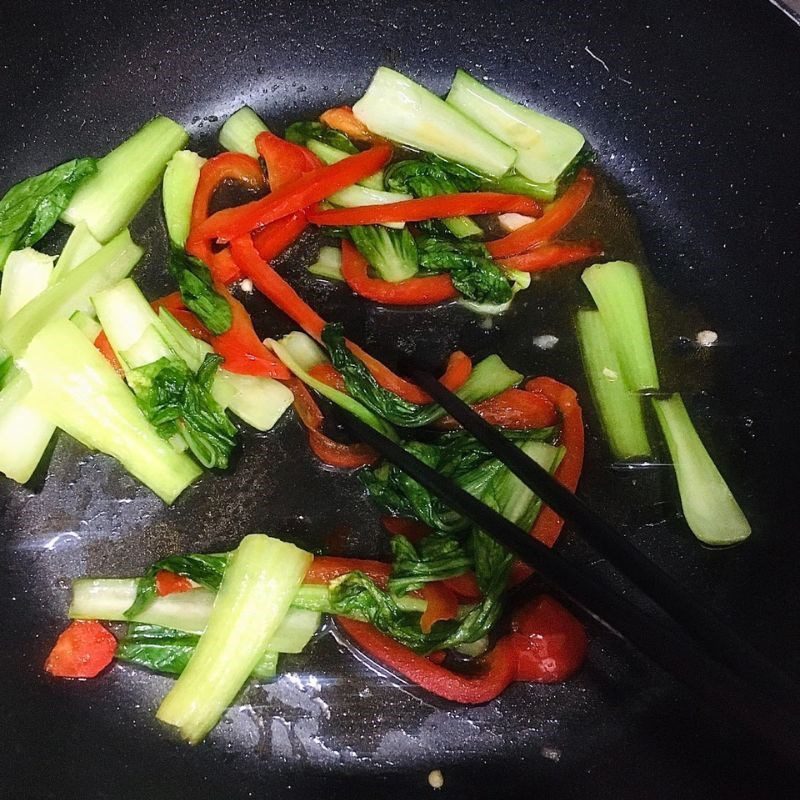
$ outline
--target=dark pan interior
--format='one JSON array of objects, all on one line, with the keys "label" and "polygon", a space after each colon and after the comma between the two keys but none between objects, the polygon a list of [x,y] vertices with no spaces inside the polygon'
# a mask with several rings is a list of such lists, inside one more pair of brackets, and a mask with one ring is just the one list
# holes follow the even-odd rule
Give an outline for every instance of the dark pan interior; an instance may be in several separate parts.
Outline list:
[{"label": "dark pan interior", "polygon": [[[565,2],[161,3],[3,3],[0,85],[6,117],[0,131],[0,188],[75,155],[101,153],[158,111],[188,126],[201,152],[212,152],[220,119],[247,102],[275,126],[357,98],[380,63],[396,67],[440,92],[460,65],[509,94],[578,126],[598,152],[606,181],[582,225],[608,233],[612,255],[641,259],[639,234],[658,288],[652,296],[667,383],[683,392],[754,525],[752,539],[734,550],[710,551],[699,546],[680,519],[669,472],[664,467],[634,474],[611,470],[601,441],[590,434],[584,494],[656,559],[789,670],[800,673],[797,502],[794,462],[797,444],[800,231],[796,119],[800,105],[800,31],[767,0],[723,3]],[[577,679],[558,687],[515,686],[495,704],[461,709],[388,679],[357,661],[329,632],[307,654],[286,663],[291,674],[271,687],[254,688],[205,744],[190,750],[152,719],[168,681],[118,666],[95,683],[55,683],[40,668],[65,615],[70,579],[83,574],[136,574],[157,557],[174,552],[226,549],[255,529],[342,554],[379,555],[384,545],[376,515],[353,476],[326,472],[309,456],[300,427],[288,417],[270,435],[247,435],[235,472],[205,479],[168,510],[112,463],[60,436],[47,471],[32,490],[0,481],[0,715],[6,732],[0,754],[0,796],[18,798],[210,798],[358,796],[405,797],[428,794],[428,770],[443,769],[446,796],[465,797],[542,792],[554,797],[762,798],[797,795],[797,780],[769,760],[747,737],[702,708],[668,678],[608,634],[593,628],[590,662]],[[435,364],[458,344],[475,353],[497,350],[519,370],[560,376],[585,391],[570,325],[570,311],[582,300],[576,268],[545,277],[491,330],[458,309],[412,312],[369,309],[340,290],[302,275],[316,245],[310,238],[284,258],[283,268],[304,294],[376,354],[403,351]],[[158,204],[153,202],[134,227],[149,252],[138,274],[152,295],[167,289]],[[263,334],[289,330],[288,321],[254,296],[247,301]],[[685,343],[704,327],[719,332],[719,346],[701,352]],[[568,534],[558,546],[578,560],[594,558]],[[534,337],[555,333],[560,341],[549,351],[536,346]]]}]

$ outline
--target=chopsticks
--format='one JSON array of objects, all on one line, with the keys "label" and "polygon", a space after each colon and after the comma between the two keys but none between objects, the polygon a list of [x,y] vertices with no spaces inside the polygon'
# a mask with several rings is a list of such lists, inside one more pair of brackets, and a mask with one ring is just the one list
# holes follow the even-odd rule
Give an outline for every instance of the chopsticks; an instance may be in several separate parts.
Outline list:
[{"label": "chopsticks", "polygon": [[573,564],[532,537],[456,484],[409,453],[402,447],[346,411],[332,406],[333,415],[342,421],[354,434],[474,523],[538,572],[548,583],[609,628],[622,636],[704,699],[748,727],[774,750],[795,763],[800,763],[800,732],[796,717],[787,712],[784,704],[775,701],[771,694],[756,690],[702,650],[694,640],[677,626],[647,613],[585,568]]},{"label": "chopsticks", "polygon": [[758,684],[777,699],[797,705],[800,694],[800,687],[770,661],[737,634],[710,609],[702,604],[623,536],[616,528],[560,483],[548,472],[479,416],[475,411],[428,373],[412,369],[412,377],[456,420],[538,496],[542,501],[573,526],[575,530],[707,649],[709,653],[739,675]]}]

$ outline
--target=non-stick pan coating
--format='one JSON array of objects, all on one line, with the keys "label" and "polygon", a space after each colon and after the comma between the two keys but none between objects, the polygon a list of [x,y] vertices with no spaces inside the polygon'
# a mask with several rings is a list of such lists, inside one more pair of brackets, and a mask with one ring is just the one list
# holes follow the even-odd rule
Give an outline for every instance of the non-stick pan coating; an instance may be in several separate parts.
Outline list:
[{"label": "non-stick pan coating", "polygon": [[[202,152],[211,153],[221,119],[247,102],[280,131],[283,123],[359,97],[377,65],[391,65],[443,93],[456,67],[464,67],[510,95],[575,124],[597,151],[612,194],[623,197],[610,238],[615,254],[640,258],[628,212],[638,224],[650,268],[660,287],[657,331],[669,384],[681,390],[754,524],[753,538],[735,550],[702,549],[680,520],[667,468],[629,475],[611,471],[602,442],[590,436],[584,495],[626,528],[631,538],[788,669],[800,672],[797,511],[798,313],[800,246],[797,117],[800,106],[800,31],[766,0],[734,3],[544,2],[489,3],[146,2],[3,3],[0,84],[5,119],[0,131],[0,187],[76,155],[100,154],[158,111],[185,123]],[[286,662],[294,676],[251,692],[208,742],[192,750],[152,718],[169,681],[121,666],[93,683],[54,682],[41,671],[44,658],[65,618],[69,580],[83,574],[134,574],[166,553],[230,548],[243,533],[259,530],[344,554],[379,555],[384,546],[376,514],[351,475],[325,472],[311,459],[297,423],[287,417],[272,434],[248,436],[234,472],[204,479],[169,510],[106,459],[94,457],[62,435],[34,491],[0,481],[0,714],[4,733],[0,759],[0,796],[12,798],[232,798],[346,796],[409,797],[428,794],[427,773],[442,768],[446,795],[648,798],[751,798],[796,796],[797,780],[623,644],[593,628],[590,662],[577,679],[558,687],[516,686],[494,705],[464,710],[382,679],[327,634],[305,655]],[[569,319],[582,296],[574,268],[544,279],[491,331],[457,310],[417,313],[379,311],[302,274],[314,242],[307,242],[287,257],[284,269],[305,295],[378,355],[404,349],[434,363],[459,343],[478,353],[498,349],[516,368],[563,377],[585,392]],[[149,252],[138,272],[149,294],[167,290],[157,201],[151,204],[133,231]],[[249,302],[262,333],[288,331],[287,320],[253,297]],[[703,326],[719,332],[719,346],[701,352],[687,343]],[[580,561],[593,558],[568,535],[559,546]],[[536,346],[533,337],[555,333],[560,341],[549,351]]]}]

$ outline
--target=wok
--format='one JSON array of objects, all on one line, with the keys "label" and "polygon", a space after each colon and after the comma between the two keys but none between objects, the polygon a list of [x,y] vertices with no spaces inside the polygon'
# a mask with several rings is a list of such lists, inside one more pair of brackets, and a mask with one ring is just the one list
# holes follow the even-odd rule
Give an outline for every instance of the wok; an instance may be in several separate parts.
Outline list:
[{"label": "wok", "polygon": [[[789,671],[800,673],[798,494],[793,474],[797,445],[800,230],[796,123],[800,102],[800,29],[769,2],[451,2],[103,2],[32,2],[4,5],[0,81],[5,117],[0,133],[0,184],[4,187],[76,155],[101,154],[158,111],[185,123],[201,153],[212,153],[220,120],[246,102],[276,126],[358,98],[378,64],[393,66],[443,93],[455,68],[462,66],[510,95],[576,125],[599,153],[607,199],[584,224],[602,226],[614,254],[646,261],[658,285],[656,336],[668,385],[684,391],[699,427],[753,522],[753,537],[739,548],[711,551],[701,547],[681,521],[668,468],[628,472],[611,469],[601,440],[591,434],[583,492],[635,542]],[[377,557],[385,546],[375,513],[352,475],[326,472],[310,457],[298,423],[289,415],[269,435],[248,434],[234,471],[202,480],[168,509],[115,465],[60,435],[48,464],[30,488],[0,482],[0,711],[4,732],[0,758],[0,796],[12,798],[87,798],[410,797],[429,794],[428,771],[442,769],[445,797],[485,797],[498,792],[559,797],[737,798],[797,796],[797,781],[749,740],[612,635],[592,627],[589,663],[573,681],[557,686],[515,686],[489,706],[461,709],[359,664],[331,632],[284,665],[290,674],[271,686],[252,688],[205,744],[191,749],[157,723],[152,714],[169,680],[118,665],[96,682],[55,682],[42,673],[43,660],[64,620],[70,580],[83,574],[134,575],[163,554],[230,548],[245,532],[266,531],[329,552]],[[494,350],[526,373],[552,373],[586,392],[569,317],[583,298],[575,269],[541,280],[489,331],[461,309],[408,312],[367,307],[343,290],[310,280],[302,273],[315,245],[309,238],[279,265],[303,293],[378,356],[406,352],[434,365],[458,344],[474,354]],[[149,253],[137,272],[150,296],[168,290],[158,203],[153,199],[133,231]],[[247,302],[263,334],[290,330],[287,320],[254,295]],[[567,533],[558,546],[578,561],[593,561],[593,555]],[[717,348],[698,350],[690,341],[704,327],[720,334]],[[560,338],[551,350],[535,346],[544,333]],[[590,435],[598,423],[588,410]]]}]

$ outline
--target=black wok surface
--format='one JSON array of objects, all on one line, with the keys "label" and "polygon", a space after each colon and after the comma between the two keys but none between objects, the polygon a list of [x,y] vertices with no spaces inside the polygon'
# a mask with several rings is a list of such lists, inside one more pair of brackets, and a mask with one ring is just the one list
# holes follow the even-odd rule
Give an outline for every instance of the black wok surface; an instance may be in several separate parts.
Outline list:
[{"label": "black wok surface", "polygon": [[[684,391],[699,427],[753,522],[754,536],[739,548],[714,552],[700,547],[680,519],[669,471],[663,467],[632,474],[611,470],[590,409],[585,496],[626,529],[630,537],[789,670],[800,674],[796,467],[800,246],[797,120],[800,103],[800,29],[766,0],[722,3],[569,2],[361,3],[48,3],[2,4],[0,189],[74,155],[101,154],[157,112],[185,123],[201,152],[211,154],[221,119],[247,102],[276,127],[360,96],[376,66],[391,65],[443,93],[456,67],[464,67],[510,95],[578,126],[598,153],[606,182],[580,225],[605,234],[610,256],[646,260],[659,287],[652,295],[665,384]],[[65,436],[58,437],[48,469],[28,488],[0,480],[0,721],[0,797],[113,799],[428,796],[427,772],[443,769],[446,797],[537,794],[545,797],[750,798],[797,796],[798,779],[623,644],[593,627],[589,664],[575,680],[560,686],[517,686],[486,707],[461,709],[377,674],[326,631],[306,654],[285,661],[290,674],[271,686],[253,687],[204,745],[189,749],[152,718],[169,680],[118,665],[96,682],[55,682],[43,674],[42,663],[65,618],[69,581],[83,574],[135,575],[162,554],[231,548],[243,534],[260,529],[308,547],[351,555],[378,556],[386,546],[373,510],[353,476],[324,471],[310,456],[297,422],[289,415],[269,435],[248,434],[234,472],[205,478],[168,509],[105,457],[94,457]],[[317,244],[310,237],[284,259],[283,270],[305,295],[376,354],[404,351],[434,365],[458,344],[475,353],[496,350],[524,373],[550,373],[584,389],[569,313],[584,300],[574,268],[536,282],[507,317],[488,330],[458,308],[416,312],[378,310],[302,274]],[[170,288],[162,266],[165,246],[156,200],[134,225],[134,235],[149,251],[136,273],[152,296]],[[247,302],[263,334],[290,330],[286,319],[253,296]],[[719,346],[702,352],[688,343],[704,327],[719,332]],[[567,533],[558,546],[580,561],[594,558]],[[553,349],[537,347],[535,336],[557,335]]]}]

